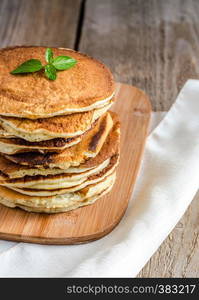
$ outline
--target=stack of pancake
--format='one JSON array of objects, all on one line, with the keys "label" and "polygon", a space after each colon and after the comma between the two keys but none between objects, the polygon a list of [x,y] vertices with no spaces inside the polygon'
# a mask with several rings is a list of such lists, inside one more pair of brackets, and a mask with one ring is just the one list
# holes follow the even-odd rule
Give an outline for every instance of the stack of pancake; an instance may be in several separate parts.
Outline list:
[{"label": "stack of pancake", "polygon": [[114,82],[110,71],[101,63],[87,56],[69,49],[52,49],[55,56],[61,55],[70,56],[77,60],[77,64],[70,69],[59,72],[56,81],[47,80],[42,71],[34,73],[19,75],[11,75],[9,72],[25,61],[33,58],[38,59],[44,64],[45,47],[15,47],[0,50],[0,154],[0,203],[10,207],[19,207],[28,211],[53,213],[66,211],[95,202],[99,198],[111,190],[115,180],[119,154],[120,125],[116,114],[108,110],[114,101]]}]

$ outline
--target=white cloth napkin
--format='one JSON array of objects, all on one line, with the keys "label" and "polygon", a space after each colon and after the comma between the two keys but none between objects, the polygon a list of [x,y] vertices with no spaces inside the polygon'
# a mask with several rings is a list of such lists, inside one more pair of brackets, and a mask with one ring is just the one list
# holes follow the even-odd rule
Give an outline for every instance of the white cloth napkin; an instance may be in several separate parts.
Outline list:
[{"label": "white cloth napkin", "polygon": [[0,241],[0,276],[49,277],[132,277],[136,276],[174,227],[184,213],[197,191],[199,182],[199,81],[189,80],[180,93],[175,103],[162,121],[148,137],[141,169],[132,198],[124,218],[114,231],[102,239],[88,244],[69,246],[48,246]]}]

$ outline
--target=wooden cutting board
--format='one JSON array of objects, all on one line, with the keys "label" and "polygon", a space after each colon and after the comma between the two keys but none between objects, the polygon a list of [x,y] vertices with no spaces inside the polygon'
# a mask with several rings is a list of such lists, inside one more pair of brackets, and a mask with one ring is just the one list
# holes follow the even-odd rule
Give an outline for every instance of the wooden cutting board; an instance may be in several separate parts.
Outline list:
[{"label": "wooden cutting board", "polygon": [[83,207],[70,212],[55,214],[43,214],[26,212],[17,208],[13,209],[0,205],[0,239],[45,244],[77,244],[92,241],[101,238],[113,230],[115,226],[119,223],[127,208],[133,189],[140,164],[141,159],[147,134],[150,117],[151,109],[150,103],[147,96],[140,90],[134,87],[128,85],[117,83],[116,102],[111,110],[118,112],[121,123],[121,151],[120,162],[117,171],[117,177],[116,182],[111,192],[92,205]]}]

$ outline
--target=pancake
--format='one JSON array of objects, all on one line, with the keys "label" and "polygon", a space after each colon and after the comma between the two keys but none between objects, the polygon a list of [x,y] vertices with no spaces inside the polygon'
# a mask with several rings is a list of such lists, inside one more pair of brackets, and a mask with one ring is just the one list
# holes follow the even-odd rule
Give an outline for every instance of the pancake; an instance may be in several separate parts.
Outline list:
[{"label": "pancake", "polygon": [[[28,212],[43,213],[49,213],[47,214],[54,213],[58,213],[70,211],[81,207],[89,205],[94,203],[98,200],[103,196],[110,192],[113,186],[114,182],[109,186],[109,187],[102,192],[95,196],[85,199],[82,201],[77,203],[73,203],[67,207],[65,208],[59,208],[61,207],[55,208],[36,207],[31,207],[23,205],[18,205],[16,206]],[[8,204],[7,206],[9,206]]]},{"label": "pancake", "polygon": [[85,199],[84,200],[80,202],[80,201],[76,203],[72,203],[65,208],[66,207],[60,207],[50,208],[42,207],[36,206],[38,207],[33,207],[22,205],[17,205],[13,206],[13,205],[12,201],[5,199],[0,200],[1,203],[8,207],[16,207],[17,207],[29,212],[42,213],[49,213],[47,214],[56,213],[60,213],[69,211],[85,206],[95,203],[98,200],[103,196],[110,192],[113,186],[114,182],[109,186],[109,187],[102,192],[95,196]]},{"label": "pancake", "polygon": [[45,184],[44,187],[46,187],[46,189],[38,188],[39,189],[31,188],[18,188],[13,186],[9,186],[9,189],[16,191],[24,195],[33,196],[39,196],[44,197],[49,196],[62,195],[68,193],[73,193],[77,192],[82,189],[88,186],[88,185],[95,184],[102,181],[103,180],[110,175],[113,174],[114,169],[115,171],[115,166],[112,167],[112,168],[105,173],[103,173],[103,172],[96,175],[91,176],[85,181],[77,185],[69,187],[65,187],[64,189],[64,185],[58,185],[58,188],[52,189],[47,189],[47,187]]},{"label": "pancake", "polygon": [[92,124],[111,107],[112,102],[110,102],[102,108],[82,113],[77,113],[65,116],[57,116],[46,119],[40,119],[32,120],[23,118],[9,117],[0,116],[0,137],[8,138],[13,137],[18,137],[30,142],[38,142],[52,139],[57,138],[71,138],[76,137],[81,135],[91,128]]},{"label": "pancake", "polygon": [[[42,175],[34,176],[25,176],[24,178],[14,179],[9,179],[4,176],[0,176],[0,185],[15,189],[16,188],[20,188],[40,190],[47,190],[49,191],[59,189],[63,189],[73,187],[77,190],[78,186],[84,183],[89,184],[89,181],[97,180],[97,181],[105,177],[109,174],[113,172],[113,171],[117,165],[119,160],[119,156],[113,156],[106,164],[102,164],[97,167],[82,173],[75,173],[65,174],[65,173],[58,175],[40,176]],[[35,191],[36,194],[39,191]]]},{"label": "pancake", "polygon": [[58,168],[62,169],[66,169],[70,167],[78,166],[83,163],[89,158],[94,157],[98,154],[104,143],[107,137],[113,126],[113,120],[110,113],[108,112],[100,117],[97,121],[94,127],[85,134],[82,139],[80,143],[69,148],[67,148],[63,151],[59,153],[49,153],[43,154],[31,152],[27,153],[21,153],[13,155],[5,155],[6,158],[18,164],[31,166],[38,167]]},{"label": "pancake", "polygon": [[65,173],[79,173],[87,171],[92,169],[102,164],[107,163],[111,157],[115,155],[119,155],[119,151],[120,129],[120,125],[116,114],[111,114],[114,124],[114,125],[103,145],[99,153],[93,158],[88,159],[77,167],[71,167],[66,169],[42,167],[40,168],[24,166],[15,163],[7,159],[0,155],[0,170],[2,175],[4,175],[4,178],[20,178],[25,176],[48,175],[55,175]]},{"label": "pancake", "polygon": [[83,136],[77,136],[77,137],[65,139],[63,138],[58,138],[46,141],[36,142],[29,142],[23,139],[17,138],[0,138],[0,153],[8,154],[10,155],[18,153],[31,152],[35,151],[36,152],[44,153],[49,152],[59,152],[80,142],[82,137]]},{"label": "pancake", "polygon": [[52,48],[55,57],[61,55],[69,56],[77,60],[77,64],[73,67],[67,70],[57,72],[57,79],[53,81],[49,80],[44,76],[43,71],[33,73],[13,75],[9,73],[24,62],[31,59],[39,59],[43,65],[46,64],[45,57],[46,47],[21,46],[21,47],[4,48],[0,50],[0,64],[1,68],[0,77],[0,115],[7,116],[32,119],[43,118],[47,118],[59,115],[64,115],[73,113],[89,111],[103,106],[113,98],[115,88],[112,74],[106,66],[100,62],[86,55],[70,49],[56,48]]},{"label": "pancake", "polygon": [[115,181],[116,176],[115,173],[106,178],[102,181],[96,184],[91,185],[86,187],[75,193],[68,193],[61,195],[52,196],[44,197],[23,195],[15,191],[9,189],[5,187],[0,187],[0,203],[6,206],[14,208],[15,207],[19,207],[28,211],[43,212],[53,213],[54,212],[62,212],[71,210],[88,204],[94,203],[101,196],[110,191]]}]

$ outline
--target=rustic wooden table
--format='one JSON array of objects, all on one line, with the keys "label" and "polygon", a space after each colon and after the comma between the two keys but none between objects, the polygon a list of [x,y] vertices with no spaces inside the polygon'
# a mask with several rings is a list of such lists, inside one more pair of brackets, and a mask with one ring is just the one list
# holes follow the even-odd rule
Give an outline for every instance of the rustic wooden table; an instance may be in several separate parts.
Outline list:
[{"label": "rustic wooden table", "polygon": [[[154,111],[168,110],[182,86],[188,78],[199,78],[199,0],[193,0],[128,0],[14,0],[0,0],[0,48],[9,45],[43,45],[69,47],[84,52],[102,60],[112,69],[116,80],[135,85],[146,91],[150,96]],[[138,276],[143,277],[199,277],[199,227],[198,223],[199,215],[199,193],[193,201],[186,213],[169,236],[143,269]]]}]

